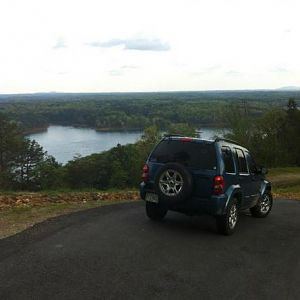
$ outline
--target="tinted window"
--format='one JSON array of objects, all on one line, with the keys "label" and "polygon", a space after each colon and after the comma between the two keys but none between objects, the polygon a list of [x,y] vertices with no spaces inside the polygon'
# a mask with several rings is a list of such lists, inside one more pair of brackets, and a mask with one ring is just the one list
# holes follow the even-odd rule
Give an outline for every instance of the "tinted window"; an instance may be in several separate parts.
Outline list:
[{"label": "tinted window", "polygon": [[178,140],[163,140],[157,147],[151,156],[150,161],[162,163],[173,162],[178,162],[183,164],[189,167],[199,169],[207,169],[211,170],[216,169],[216,153],[215,148],[213,144],[208,144],[193,142],[185,142]]},{"label": "tinted window", "polygon": [[239,173],[244,173],[248,174],[248,171],[246,159],[242,150],[238,149],[236,149],[236,153],[238,164],[238,169]]},{"label": "tinted window", "polygon": [[231,149],[229,147],[223,146],[222,149],[222,155],[225,167],[225,172],[228,173],[235,173],[235,168],[232,153]]},{"label": "tinted window", "polygon": [[253,158],[249,152],[245,151],[245,154],[246,158],[249,168],[250,173],[255,173],[257,170],[256,164]]}]

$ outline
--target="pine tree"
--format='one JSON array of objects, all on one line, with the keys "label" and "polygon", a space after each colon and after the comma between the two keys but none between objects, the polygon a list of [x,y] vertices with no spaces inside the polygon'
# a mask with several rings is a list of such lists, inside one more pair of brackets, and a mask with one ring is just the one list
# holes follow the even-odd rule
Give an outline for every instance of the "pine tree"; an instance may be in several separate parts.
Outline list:
[{"label": "pine tree", "polygon": [[11,187],[11,169],[15,167],[16,162],[15,159],[19,152],[22,147],[22,142],[23,138],[17,123],[10,121],[4,114],[0,113],[0,189],[9,188]]},{"label": "pine tree", "polygon": [[27,188],[32,188],[37,179],[37,175],[35,171],[39,164],[45,161],[45,153],[40,145],[34,140],[30,140],[25,138],[23,141],[23,145],[22,149],[16,159],[16,167],[14,171],[15,181],[20,185],[22,189]]}]

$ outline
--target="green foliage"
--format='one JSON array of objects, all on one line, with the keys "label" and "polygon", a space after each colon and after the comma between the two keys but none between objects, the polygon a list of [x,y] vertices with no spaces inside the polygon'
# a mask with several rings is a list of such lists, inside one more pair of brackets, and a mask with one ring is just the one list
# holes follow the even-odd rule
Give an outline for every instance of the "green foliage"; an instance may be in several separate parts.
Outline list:
[{"label": "green foliage", "polygon": [[147,158],[155,144],[157,144],[160,139],[162,138],[162,134],[157,126],[152,126],[145,129],[140,141],[138,141],[136,145],[137,151],[139,154],[140,159],[141,159],[145,161],[145,158]]},{"label": "green foliage", "polygon": [[141,139],[141,142],[152,145],[157,143],[162,137],[161,133],[158,127],[156,126],[151,126],[145,129]]},{"label": "green foliage", "polygon": [[110,187],[125,188],[127,185],[129,180],[128,180],[130,175],[123,167],[120,161],[116,160],[117,161],[112,161],[111,166],[111,174],[109,184]]},{"label": "green foliage", "polygon": [[34,171],[34,175],[35,179],[34,186],[35,189],[45,190],[50,189],[57,189],[62,188],[64,187],[65,175],[65,169],[59,164],[56,161],[53,156],[46,156],[43,160],[39,162],[39,164],[35,167]]},{"label": "green foliage", "polygon": [[43,162],[45,154],[42,147],[34,140],[30,140],[25,138],[22,143],[23,145],[15,159],[16,166],[12,170],[14,177],[15,183],[23,189],[30,188],[34,185],[39,174],[36,172],[36,168],[39,164]]},{"label": "green foliage", "polygon": [[106,152],[99,154],[94,154],[86,157],[80,158],[76,158],[68,163],[64,168],[65,170],[65,179],[66,185],[71,188],[80,189],[86,187],[91,188],[93,187],[101,189],[106,189],[109,185],[109,180],[110,176],[109,171],[109,167],[110,163]]},{"label": "green foliage", "polygon": [[197,137],[197,135],[196,128],[186,123],[178,123],[174,124],[170,124],[167,130],[167,133],[170,134],[179,134],[185,136],[193,137]]},{"label": "green foliage", "polygon": [[111,129],[143,129],[154,125],[165,131],[171,123],[182,123],[197,127],[212,125],[223,125],[223,121],[220,117],[222,112],[231,104],[237,105],[246,100],[252,108],[250,114],[255,117],[261,115],[271,107],[283,106],[289,98],[294,97],[296,102],[300,100],[299,93],[295,92],[263,91],[208,91],[206,92],[184,92],[162,93],[128,93],[106,94],[45,94],[0,96],[0,109],[23,126],[26,131],[45,128],[50,124],[79,126],[95,128],[100,130]]},{"label": "green foliage", "polygon": [[19,152],[22,147],[23,139],[20,133],[20,130],[18,126],[15,122],[9,120],[4,114],[0,113],[0,173],[7,172],[11,166],[15,163],[14,161],[15,157]]},{"label": "green foliage", "polygon": [[11,171],[17,164],[15,160],[16,157],[19,153],[22,147],[23,140],[18,127],[16,123],[9,120],[4,114],[0,113],[0,188],[10,188],[12,183],[13,177]]},{"label": "green foliage", "polygon": [[286,132],[285,142],[286,148],[290,161],[291,162],[298,166],[300,165],[300,112],[295,101],[292,99],[290,99],[288,104],[286,113],[287,115],[287,119],[285,123],[284,131]]},{"label": "green foliage", "polygon": [[[297,99],[289,99],[286,107],[283,109],[278,106],[269,107],[268,97],[263,104],[253,99],[236,98],[235,102],[221,97],[224,97],[216,92],[204,96],[196,93],[152,94],[145,97],[141,95],[122,95],[122,100],[112,99],[114,95],[105,95],[112,98],[106,101],[99,101],[96,96],[91,95],[84,101],[71,99],[39,102],[31,101],[6,103],[2,108],[12,117],[24,124],[27,129],[45,126],[49,123],[67,125],[74,125],[105,128],[145,128],[143,136],[137,143],[123,146],[119,145],[105,152],[84,157],[76,157],[64,166],[57,163],[53,157],[47,155],[42,148],[34,141],[30,141],[23,136],[17,123],[11,121],[5,114],[0,114],[0,189],[25,189],[34,190],[57,189],[104,189],[137,187],[140,181],[142,167],[154,146],[161,138],[161,132],[165,130],[169,133],[195,136],[195,128],[205,124],[221,124],[230,130],[226,137],[236,140],[251,150],[259,164],[269,167],[288,166],[300,166],[300,112],[297,106]],[[247,98],[246,92],[243,97]]]},{"label": "green foliage", "polygon": [[[45,171],[47,166],[49,171],[49,166],[58,166],[53,157],[50,157],[44,152],[42,147],[34,140],[31,141],[23,136],[19,127],[16,123],[11,121],[4,115],[0,114],[0,188],[5,189],[9,189],[13,188],[18,189],[36,189],[41,187],[41,181],[45,187],[49,185],[44,183],[47,177]],[[55,175],[51,173],[52,178]]]},{"label": "green foliage", "polygon": [[225,109],[223,115],[224,122],[226,122],[226,127],[230,129],[230,132],[226,134],[226,137],[235,140],[239,141],[242,145],[248,146],[253,135],[254,131],[254,125],[253,118],[250,113],[250,108],[246,106],[236,105],[232,104]]},{"label": "green foliage", "polygon": [[253,153],[259,163],[269,167],[290,166],[300,166],[300,113],[295,102],[291,98],[287,105],[286,109],[279,109],[279,108],[270,110],[258,118],[254,119],[249,112],[249,107],[246,106],[245,109],[240,107],[233,107],[226,111],[225,117],[227,121],[227,126],[230,130],[226,137],[233,139],[245,146]]}]

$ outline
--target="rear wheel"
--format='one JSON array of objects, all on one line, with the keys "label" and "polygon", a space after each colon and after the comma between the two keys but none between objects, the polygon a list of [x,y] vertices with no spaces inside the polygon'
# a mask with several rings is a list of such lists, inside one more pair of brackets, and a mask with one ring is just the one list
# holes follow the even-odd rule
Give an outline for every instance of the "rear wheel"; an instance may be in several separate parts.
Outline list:
[{"label": "rear wheel", "polygon": [[164,208],[159,205],[160,204],[150,202],[146,202],[146,213],[149,218],[156,221],[159,221],[163,219],[167,213],[167,209]]},{"label": "rear wheel", "polygon": [[270,212],[272,208],[273,202],[273,200],[271,192],[267,191],[261,197],[256,206],[250,208],[250,213],[251,211],[252,216],[259,218],[263,218],[267,216]]},{"label": "rear wheel", "polygon": [[221,234],[228,235],[230,235],[235,231],[238,219],[238,212],[237,201],[235,198],[228,207],[225,215],[219,216],[216,217],[216,221],[218,230]]}]

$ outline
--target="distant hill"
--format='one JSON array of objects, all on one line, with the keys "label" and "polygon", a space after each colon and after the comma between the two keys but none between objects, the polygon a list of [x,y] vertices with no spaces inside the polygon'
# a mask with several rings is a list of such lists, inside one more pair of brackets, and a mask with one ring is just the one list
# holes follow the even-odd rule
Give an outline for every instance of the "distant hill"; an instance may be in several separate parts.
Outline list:
[{"label": "distant hill", "polygon": [[286,86],[284,87],[279,88],[276,90],[283,91],[300,91],[300,87],[298,86]]},{"label": "distant hill", "polygon": [[113,101],[152,101],[157,102],[166,101],[170,101],[174,102],[179,101],[189,101],[198,102],[215,100],[213,101],[256,101],[271,102],[278,101],[284,103],[290,98],[295,98],[296,100],[300,100],[300,87],[282,87],[284,88],[269,90],[228,90],[194,91],[154,92],[143,92],[111,93],[45,93],[23,94],[0,94],[0,103],[45,102],[75,102],[90,101],[94,102]]}]

